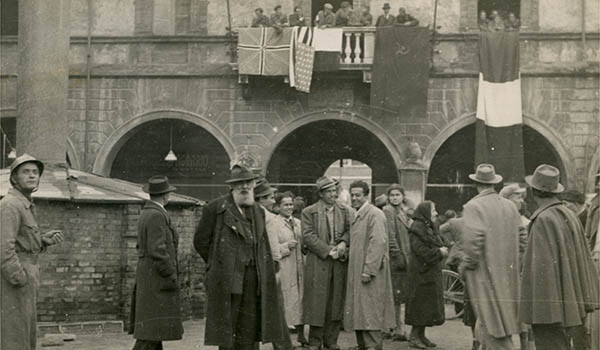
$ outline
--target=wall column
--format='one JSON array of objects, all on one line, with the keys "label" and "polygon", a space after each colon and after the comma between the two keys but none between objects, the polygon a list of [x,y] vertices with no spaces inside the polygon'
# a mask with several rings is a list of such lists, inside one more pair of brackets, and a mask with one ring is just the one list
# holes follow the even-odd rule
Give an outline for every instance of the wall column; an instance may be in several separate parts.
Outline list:
[{"label": "wall column", "polygon": [[18,35],[19,59],[17,97],[18,114],[17,121],[17,143],[16,147],[18,154],[28,153],[48,163],[65,163],[67,138],[69,134],[67,119],[67,104],[69,71],[70,9],[70,0],[19,0],[19,26]]}]

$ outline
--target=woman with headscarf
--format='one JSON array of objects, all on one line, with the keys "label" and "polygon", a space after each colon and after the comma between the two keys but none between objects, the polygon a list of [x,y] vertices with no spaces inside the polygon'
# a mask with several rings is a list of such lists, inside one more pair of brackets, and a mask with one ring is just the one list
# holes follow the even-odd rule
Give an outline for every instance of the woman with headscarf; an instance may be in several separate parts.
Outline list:
[{"label": "woman with headscarf", "polygon": [[443,324],[445,320],[442,278],[442,262],[448,254],[448,248],[443,245],[442,239],[433,221],[437,214],[434,203],[426,200],[417,207],[412,217],[413,222],[409,230],[409,234],[411,254],[408,264],[409,289],[405,317],[405,323],[412,326],[409,338],[409,342],[412,347],[423,349],[437,346],[425,336],[425,328]]},{"label": "woman with headscarf", "polygon": [[401,315],[402,304],[406,302],[408,281],[407,278],[407,265],[410,254],[410,245],[408,231],[412,222],[407,213],[409,206],[404,190],[399,184],[392,184],[387,191],[387,196],[388,204],[382,209],[386,216],[390,259],[392,280],[394,292],[394,300],[396,315],[396,328],[393,332],[392,339],[395,341],[407,341],[403,326]]}]

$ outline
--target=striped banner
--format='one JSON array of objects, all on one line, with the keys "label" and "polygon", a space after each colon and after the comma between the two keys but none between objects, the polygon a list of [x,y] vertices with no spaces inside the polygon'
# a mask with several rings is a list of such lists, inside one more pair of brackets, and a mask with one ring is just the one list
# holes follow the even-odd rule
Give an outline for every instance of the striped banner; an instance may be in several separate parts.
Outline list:
[{"label": "striped banner", "polygon": [[284,76],[289,74],[289,63],[290,41],[292,30],[291,28],[276,29],[274,28],[240,28],[238,40],[238,74],[249,75],[280,76]]},{"label": "striped banner", "polygon": [[291,87],[296,87],[297,91],[310,92],[310,86],[312,78],[313,65],[314,61],[314,48],[312,48],[313,36],[313,31],[311,27],[299,27],[297,26],[292,28],[289,61],[289,81]]},{"label": "striped banner", "polygon": [[521,86],[519,68],[519,32],[481,32],[479,40],[480,56],[480,70],[476,117],[475,158],[476,163],[490,163],[494,165],[497,172],[503,176],[505,182],[522,182],[524,175],[524,159],[522,129],[523,122],[522,113]]}]

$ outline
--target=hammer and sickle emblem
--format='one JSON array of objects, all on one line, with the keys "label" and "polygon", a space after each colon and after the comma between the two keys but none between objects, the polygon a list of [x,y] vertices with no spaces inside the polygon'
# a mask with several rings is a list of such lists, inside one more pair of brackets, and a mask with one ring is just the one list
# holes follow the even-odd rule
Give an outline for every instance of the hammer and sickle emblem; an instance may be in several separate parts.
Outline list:
[{"label": "hammer and sickle emblem", "polygon": [[397,56],[398,54],[400,55],[404,55],[408,54],[409,50],[408,48],[403,45],[401,45],[399,49],[396,52]]}]

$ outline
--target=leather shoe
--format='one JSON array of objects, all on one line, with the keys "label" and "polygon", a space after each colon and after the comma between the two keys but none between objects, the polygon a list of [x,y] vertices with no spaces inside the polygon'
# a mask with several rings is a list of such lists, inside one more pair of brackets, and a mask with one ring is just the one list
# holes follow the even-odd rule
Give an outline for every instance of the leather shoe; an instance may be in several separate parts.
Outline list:
[{"label": "leather shoe", "polygon": [[393,341],[403,342],[408,340],[407,336],[404,334],[394,334],[392,338],[392,342]]},{"label": "leather shoe", "polygon": [[429,339],[424,336],[422,336],[421,339],[422,343],[428,347],[436,347],[437,345],[429,340]]},{"label": "leather shoe", "polygon": [[412,337],[411,336],[408,340],[410,347],[421,349],[426,349],[427,347],[426,345],[422,343],[420,339]]}]

